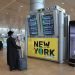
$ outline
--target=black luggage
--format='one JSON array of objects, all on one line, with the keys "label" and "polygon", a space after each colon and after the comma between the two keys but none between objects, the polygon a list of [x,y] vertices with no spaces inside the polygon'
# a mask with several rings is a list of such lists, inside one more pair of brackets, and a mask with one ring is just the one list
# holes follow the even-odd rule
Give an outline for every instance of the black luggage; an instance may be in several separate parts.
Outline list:
[{"label": "black luggage", "polygon": [[22,52],[23,51],[19,50],[19,69],[22,70],[26,70],[27,68],[27,56],[23,55],[22,57]]}]

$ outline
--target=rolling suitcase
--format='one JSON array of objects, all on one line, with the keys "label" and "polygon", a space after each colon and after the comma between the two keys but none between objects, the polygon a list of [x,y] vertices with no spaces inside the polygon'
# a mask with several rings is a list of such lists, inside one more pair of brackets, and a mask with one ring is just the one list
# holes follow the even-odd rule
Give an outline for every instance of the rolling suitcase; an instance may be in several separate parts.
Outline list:
[{"label": "rolling suitcase", "polygon": [[22,57],[22,52],[23,51],[19,50],[19,69],[22,70],[26,70],[27,68],[27,56],[23,55]]}]

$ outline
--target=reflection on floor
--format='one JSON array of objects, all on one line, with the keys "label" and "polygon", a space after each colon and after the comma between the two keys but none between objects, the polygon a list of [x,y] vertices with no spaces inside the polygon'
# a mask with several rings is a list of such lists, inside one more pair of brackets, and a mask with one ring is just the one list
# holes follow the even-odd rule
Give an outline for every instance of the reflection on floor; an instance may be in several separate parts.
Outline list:
[{"label": "reflection on floor", "polygon": [[[0,75],[75,75],[75,68],[72,67],[64,64],[60,65],[60,64],[48,61],[41,60],[37,59],[34,59],[28,58],[28,70],[24,71],[14,71],[10,72],[5,60],[6,56],[5,57],[6,52],[5,51],[1,52],[3,51],[0,51]],[[5,53],[4,54],[4,52],[5,52]],[[3,55],[4,55],[4,56],[3,57]]]}]

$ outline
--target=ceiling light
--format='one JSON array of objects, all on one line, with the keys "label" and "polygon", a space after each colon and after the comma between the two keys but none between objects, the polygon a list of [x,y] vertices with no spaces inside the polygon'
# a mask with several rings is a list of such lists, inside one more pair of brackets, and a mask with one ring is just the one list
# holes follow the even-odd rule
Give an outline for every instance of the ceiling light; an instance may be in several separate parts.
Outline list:
[{"label": "ceiling light", "polygon": [[22,7],[23,7],[23,5],[19,6]]},{"label": "ceiling light", "polygon": [[5,13],[8,14],[8,13],[9,12]]},{"label": "ceiling light", "polygon": [[71,9],[71,13],[73,10],[74,9]]},{"label": "ceiling light", "polygon": [[62,3],[63,6],[65,3]]},{"label": "ceiling light", "polygon": [[23,17],[22,15],[21,18]]}]

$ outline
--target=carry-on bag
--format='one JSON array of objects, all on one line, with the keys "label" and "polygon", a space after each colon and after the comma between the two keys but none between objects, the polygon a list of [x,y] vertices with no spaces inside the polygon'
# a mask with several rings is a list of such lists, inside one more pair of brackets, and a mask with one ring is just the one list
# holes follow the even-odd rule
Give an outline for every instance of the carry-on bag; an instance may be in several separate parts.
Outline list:
[{"label": "carry-on bag", "polygon": [[22,52],[23,51],[19,50],[19,69],[22,70],[26,70],[27,68],[27,56],[23,55],[22,56]]}]

